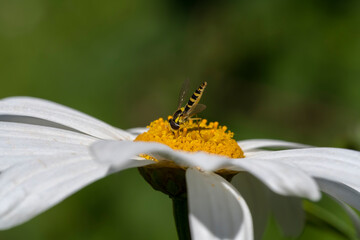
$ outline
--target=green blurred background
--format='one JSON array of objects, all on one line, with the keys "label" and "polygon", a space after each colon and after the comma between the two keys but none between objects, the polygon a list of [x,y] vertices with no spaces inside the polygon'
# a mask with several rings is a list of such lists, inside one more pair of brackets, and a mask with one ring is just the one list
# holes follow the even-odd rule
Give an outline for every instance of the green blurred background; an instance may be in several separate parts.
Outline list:
[{"label": "green blurred background", "polygon": [[[62,1],[40,0],[0,0],[0,97],[26,95],[49,99],[77,109],[124,129],[146,125],[154,119],[172,114],[177,104],[178,92],[185,78],[190,78],[193,90],[203,81],[208,81],[208,86],[202,100],[208,107],[200,116],[228,126],[235,134],[236,139],[259,138],[283,139],[321,146],[346,147],[360,150],[360,1],[353,0],[253,1],[154,0],[114,1],[68,0]],[[108,177],[87,187],[35,219],[11,230],[0,232],[0,239],[176,239],[176,232],[172,216],[171,201],[164,195],[151,189],[135,170],[128,170]],[[326,199],[314,207],[330,210],[321,216],[332,215],[337,223],[319,222],[309,215],[305,230],[299,239],[347,239],[354,232],[345,214],[332,202]],[[283,237],[274,222],[270,221],[264,239],[291,239]]]}]

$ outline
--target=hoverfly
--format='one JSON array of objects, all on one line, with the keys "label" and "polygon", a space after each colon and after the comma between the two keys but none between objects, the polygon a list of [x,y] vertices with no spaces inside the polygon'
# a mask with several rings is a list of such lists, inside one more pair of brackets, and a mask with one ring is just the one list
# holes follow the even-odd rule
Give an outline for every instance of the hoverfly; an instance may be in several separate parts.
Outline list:
[{"label": "hoverfly", "polygon": [[205,109],[207,107],[204,105],[199,103],[205,88],[207,86],[207,82],[203,82],[197,89],[190,98],[188,102],[185,107],[181,107],[184,101],[184,98],[189,86],[189,80],[186,80],[183,85],[180,92],[178,102],[178,107],[173,116],[168,119],[169,124],[172,131],[176,131],[179,130],[181,124],[183,124],[193,116],[198,113],[199,113]]}]

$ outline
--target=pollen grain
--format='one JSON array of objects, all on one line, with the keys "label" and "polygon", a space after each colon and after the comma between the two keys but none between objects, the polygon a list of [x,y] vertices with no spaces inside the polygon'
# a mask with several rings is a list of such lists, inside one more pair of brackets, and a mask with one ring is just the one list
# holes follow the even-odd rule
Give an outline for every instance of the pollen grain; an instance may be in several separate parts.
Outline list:
[{"label": "pollen grain", "polygon": [[138,135],[135,141],[157,142],[165,144],[175,150],[179,150],[193,152],[203,151],[208,153],[226,156],[232,158],[243,158],[244,154],[242,150],[234,139],[233,140],[234,133],[228,130],[226,126],[220,126],[218,122],[209,122],[205,119],[198,121],[189,121],[184,124],[185,126],[176,132],[171,131],[169,128],[168,122],[162,118],[160,118],[150,123],[148,131]]}]

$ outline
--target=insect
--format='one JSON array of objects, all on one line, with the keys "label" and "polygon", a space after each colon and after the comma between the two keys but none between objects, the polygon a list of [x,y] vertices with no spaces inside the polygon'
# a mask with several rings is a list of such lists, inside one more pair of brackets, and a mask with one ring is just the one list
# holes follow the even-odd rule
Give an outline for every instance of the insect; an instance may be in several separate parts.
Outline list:
[{"label": "insect", "polygon": [[173,116],[168,119],[169,124],[171,131],[175,131],[179,130],[181,124],[182,125],[183,124],[193,116],[198,113],[199,113],[205,109],[207,107],[204,105],[199,103],[205,88],[207,86],[207,82],[203,82],[197,89],[190,98],[188,102],[185,107],[181,107],[184,101],[184,98],[189,86],[189,80],[186,80],[183,85],[180,92],[178,102],[178,107]]}]

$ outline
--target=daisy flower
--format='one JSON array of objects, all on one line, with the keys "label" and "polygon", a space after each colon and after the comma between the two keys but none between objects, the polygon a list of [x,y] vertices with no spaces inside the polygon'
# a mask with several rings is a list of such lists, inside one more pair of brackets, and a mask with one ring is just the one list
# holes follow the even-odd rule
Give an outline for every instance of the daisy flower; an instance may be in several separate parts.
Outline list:
[{"label": "daisy flower", "polygon": [[[278,222],[286,234],[297,234],[301,231],[303,223],[303,212],[301,208],[301,199],[305,198],[314,201],[319,200],[323,191],[340,202],[358,224],[357,216],[347,204],[360,211],[360,152],[336,148],[320,148],[276,140],[245,140],[236,142],[233,138],[233,133],[217,123],[204,120],[198,123],[189,121],[186,129],[175,134],[168,129],[167,121],[161,118],[154,121],[146,128],[123,130],[116,128],[83,113],[49,101],[28,97],[13,97],[0,100],[0,229],[8,229],[31,219],[85,186],[112,173],[135,167],[152,187],[167,194],[173,199],[175,219],[180,239],[260,239],[265,228],[268,215],[273,212]],[[280,148],[286,150],[269,150],[269,148]]]}]

